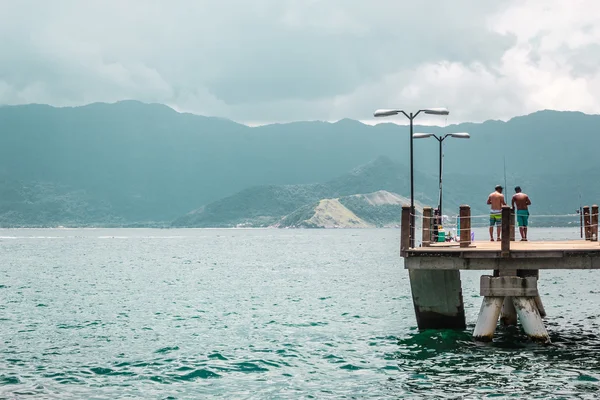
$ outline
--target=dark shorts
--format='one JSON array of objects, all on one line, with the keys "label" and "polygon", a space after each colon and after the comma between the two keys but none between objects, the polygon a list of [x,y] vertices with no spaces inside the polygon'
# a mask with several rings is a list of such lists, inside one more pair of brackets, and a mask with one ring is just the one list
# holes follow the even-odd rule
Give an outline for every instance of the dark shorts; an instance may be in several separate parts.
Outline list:
[{"label": "dark shorts", "polygon": [[529,212],[528,210],[517,210],[517,222],[519,227],[526,227],[528,226]]}]

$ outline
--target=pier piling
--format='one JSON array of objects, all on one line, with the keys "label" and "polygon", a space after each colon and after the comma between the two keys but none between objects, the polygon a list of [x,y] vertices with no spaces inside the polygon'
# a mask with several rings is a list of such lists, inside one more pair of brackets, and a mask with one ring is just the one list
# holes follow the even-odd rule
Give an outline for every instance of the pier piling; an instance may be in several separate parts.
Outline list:
[{"label": "pier piling", "polygon": [[583,209],[583,219],[584,227],[585,239],[587,240],[591,240],[592,231],[591,229],[590,208],[589,206],[584,206]]},{"label": "pier piling", "polygon": [[434,329],[455,329],[462,330],[466,329],[466,322],[464,308],[460,275],[460,271],[442,270],[414,270],[409,272],[410,283],[417,323],[419,330]]},{"label": "pier piling", "polygon": [[514,209],[511,209],[510,212],[510,241],[515,241],[516,234],[515,229],[515,220],[516,218]]},{"label": "pier piling", "polygon": [[518,296],[513,298],[513,302],[524,331],[531,339],[545,343],[550,343],[550,339],[542,320],[535,302],[535,297],[522,297]]},{"label": "pier piling", "polygon": [[466,205],[461,205],[460,208],[459,214],[460,232],[459,236],[460,240],[460,247],[464,248],[468,247],[471,243],[471,215],[470,206]]},{"label": "pier piling", "polygon": [[504,298],[501,314],[500,320],[503,326],[517,326],[517,314],[511,297],[509,296]]},{"label": "pier piling", "polygon": [[501,249],[503,257],[508,257],[510,252],[510,229],[511,209],[507,206],[503,206],[502,210],[502,214],[501,237]]},{"label": "pier piling", "polygon": [[401,229],[400,252],[400,257],[406,257],[406,253],[409,248],[410,244],[410,230],[411,232],[410,225],[410,206],[406,205],[402,206],[401,219]]},{"label": "pier piling", "polygon": [[474,340],[487,341],[491,341],[497,326],[498,320],[504,300],[504,297],[490,297],[488,296],[483,299],[476,325],[473,334]]},{"label": "pier piling", "polygon": [[599,210],[598,205],[593,205],[591,208],[591,222],[590,226],[591,230],[590,240],[594,241],[598,241],[598,212]]},{"label": "pier piling", "polygon": [[515,276],[504,276],[496,277],[485,275],[480,279],[480,295],[484,296],[478,320],[473,335],[476,340],[491,340],[504,302],[507,312],[510,307],[505,304],[512,300],[514,308],[525,333],[532,339],[546,343],[550,341],[549,336],[545,328],[535,300],[538,295],[537,284],[537,278],[533,276],[523,278]]},{"label": "pier piling", "polygon": [[432,207],[425,207],[423,208],[422,231],[422,246],[426,247],[430,245],[431,241],[431,226],[433,211]]}]

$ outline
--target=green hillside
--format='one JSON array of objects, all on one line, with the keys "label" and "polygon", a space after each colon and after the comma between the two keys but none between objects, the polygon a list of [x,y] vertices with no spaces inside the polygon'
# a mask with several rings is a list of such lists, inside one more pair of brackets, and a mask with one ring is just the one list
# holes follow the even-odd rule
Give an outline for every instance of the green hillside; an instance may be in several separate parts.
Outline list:
[{"label": "green hillside", "polygon": [[[113,104],[98,103],[80,107],[55,108],[45,105],[0,106],[0,226],[151,224],[165,224],[200,208],[225,207],[219,200],[229,198],[237,204],[243,196],[251,209],[259,200],[269,207],[282,207],[271,212],[278,214],[294,207],[334,195],[368,193],[384,189],[407,196],[408,168],[378,170],[376,179],[365,174],[353,177],[348,171],[384,156],[401,165],[408,166],[408,127],[391,124],[368,126],[352,120],[279,124],[251,128],[228,120],[179,113],[163,105],[126,101]],[[508,185],[520,184],[531,196],[538,211],[546,213],[570,213],[579,206],[579,192],[587,203],[598,202],[597,150],[600,143],[600,116],[572,112],[543,111],[504,122],[494,121],[445,127],[415,127],[415,131],[447,132],[469,131],[471,140],[445,140],[445,204],[466,203],[485,206],[485,199],[496,183],[504,183],[504,158]],[[431,139],[415,140],[416,193],[431,204],[437,203],[438,142]],[[240,207],[223,221],[209,221],[204,214],[197,224],[220,224],[246,216],[248,208]],[[311,188],[307,193],[297,192],[296,184],[326,184],[326,189]],[[269,214],[258,209],[249,218],[257,218]]]},{"label": "green hillside", "polygon": [[[173,226],[200,227],[269,226],[275,223],[281,218],[305,206],[317,203],[322,199],[335,198],[357,194],[374,192],[378,190],[388,190],[394,192],[407,193],[410,189],[409,181],[406,171],[406,167],[393,162],[388,157],[380,157],[375,160],[352,170],[348,173],[322,184],[292,185],[276,186],[272,185],[253,187],[204,206],[174,221]],[[416,177],[422,181],[430,182],[430,194],[420,192],[415,196],[421,202],[432,204],[435,193],[435,177],[418,173]]]}]

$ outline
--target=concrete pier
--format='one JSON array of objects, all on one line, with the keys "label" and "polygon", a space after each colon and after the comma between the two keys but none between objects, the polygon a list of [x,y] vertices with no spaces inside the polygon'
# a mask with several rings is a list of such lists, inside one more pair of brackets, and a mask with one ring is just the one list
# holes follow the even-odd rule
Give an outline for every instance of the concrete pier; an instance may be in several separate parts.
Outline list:
[{"label": "concrete pier", "polygon": [[[546,312],[537,289],[540,270],[555,269],[600,269],[600,246],[598,242],[598,206],[583,207],[583,223],[586,240],[514,242],[514,214],[508,206],[503,208],[502,240],[498,242],[471,242],[470,207],[460,206],[460,242],[437,243],[427,239],[430,231],[429,226],[423,228],[423,247],[409,248],[410,227],[403,223],[401,228],[401,254],[408,269],[418,329],[465,329],[466,325],[460,274],[460,270],[491,270],[494,274],[481,276],[480,293],[483,299],[473,336],[477,340],[492,340],[498,321],[505,325],[519,325],[532,340],[548,343],[550,339],[543,322]],[[410,224],[409,207],[403,207],[402,221]]]}]

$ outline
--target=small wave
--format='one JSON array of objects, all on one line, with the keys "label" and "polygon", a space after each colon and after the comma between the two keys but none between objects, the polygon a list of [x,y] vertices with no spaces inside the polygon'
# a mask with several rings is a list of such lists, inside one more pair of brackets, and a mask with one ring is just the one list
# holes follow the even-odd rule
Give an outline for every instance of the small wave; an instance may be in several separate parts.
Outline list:
[{"label": "small wave", "polygon": [[89,368],[91,369],[89,370],[98,375],[109,375],[113,373],[114,372],[113,370],[109,368],[98,367]]},{"label": "small wave", "polygon": [[81,325],[76,325],[64,324],[60,324],[56,326],[58,327],[56,328],[61,329],[81,329],[84,327]]},{"label": "small wave", "polygon": [[588,375],[583,374],[578,376],[577,380],[581,381],[590,382],[597,382],[600,380],[596,378]]},{"label": "small wave", "polygon": [[266,368],[262,367],[256,363],[252,362],[241,362],[239,363],[234,364],[237,368],[237,370],[246,373],[265,372],[270,371]]},{"label": "small wave", "polygon": [[213,353],[208,356],[209,359],[214,359],[223,361],[227,361],[228,359],[228,358],[217,352],[215,353]]},{"label": "small wave", "polygon": [[131,376],[135,375],[135,373],[130,371],[122,371],[114,370],[110,368],[100,367],[93,367],[89,369],[91,370],[90,371],[97,375],[101,375],[120,376]]},{"label": "small wave", "polygon": [[18,377],[14,376],[0,376],[0,385],[16,385],[21,383],[21,381]]},{"label": "small wave", "polygon": [[283,326],[290,327],[308,327],[325,326],[329,324],[326,322],[311,322],[309,323],[300,323],[296,324],[286,323],[282,324]]},{"label": "small wave", "polygon": [[358,370],[364,369],[363,368],[356,366],[352,364],[346,364],[342,366],[339,368],[341,369],[353,371]]},{"label": "small wave", "polygon": [[327,360],[331,363],[342,363],[346,362],[343,358],[332,354],[329,354],[329,355],[322,357]]},{"label": "small wave", "polygon": [[168,353],[174,351],[176,351],[180,349],[178,346],[174,346],[170,347],[164,347],[155,351],[155,353],[160,354]]},{"label": "small wave", "polygon": [[185,375],[176,376],[175,379],[183,381],[192,381],[198,379],[209,379],[220,378],[222,376],[207,369],[197,369],[190,373]]}]

